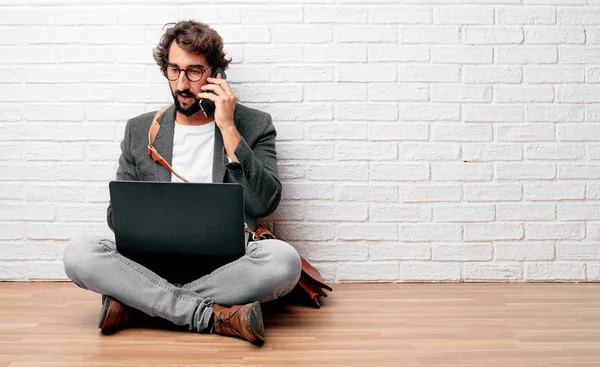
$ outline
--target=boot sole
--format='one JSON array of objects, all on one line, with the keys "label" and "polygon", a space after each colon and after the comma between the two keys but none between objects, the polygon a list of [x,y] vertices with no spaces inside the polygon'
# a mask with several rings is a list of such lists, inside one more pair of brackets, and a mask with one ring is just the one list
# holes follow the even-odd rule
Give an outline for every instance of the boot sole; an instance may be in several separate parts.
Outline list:
[{"label": "boot sole", "polygon": [[118,330],[118,328],[111,327],[107,325],[108,321],[111,317],[109,317],[117,311],[112,306],[113,302],[112,298],[108,298],[102,307],[101,314],[102,315],[98,326],[104,334],[109,334],[114,332]]},{"label": "boot sole", "polygon": [[251,342],[256,344],[260,344],[264,343],[264,326],[262,313],[260,303],[257,301],[252,304],[251,308],[248,312],[248,325],[254,336],[254,340],[251,340]]}]

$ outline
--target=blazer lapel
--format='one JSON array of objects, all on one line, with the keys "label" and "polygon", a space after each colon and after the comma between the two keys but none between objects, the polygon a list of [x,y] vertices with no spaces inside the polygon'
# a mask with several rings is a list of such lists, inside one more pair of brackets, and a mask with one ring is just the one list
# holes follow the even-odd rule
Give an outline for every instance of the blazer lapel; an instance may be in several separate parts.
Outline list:
[{"label": "blazer lapel", "polygon": [[[173,104],[159,117],[158,121],[160,129],[153,144],[157,150],[170,165],[172,164],[174,131],[175,117],[176,110]],[[155,167],[155,173],[157,181],[171,181],[171,172],[165,167],[157,163]]]},{"label": "blazer lapel", "polygon": [[222,183],[224,179],[225,165],[227,162],[226,156],[224,152],[224,145],[222,135],[219,127],[215,124],[214,144],[213,161],[213,170],[212,175],[213,183]]},{"label": "blazer lapel", "polygon": [[[219,127],[215,124],[214,152],[213,155],[213,183],[224,183],[225,173],[225,167],[229,162],[225,153],[223,138]],[[234,123],[239,130],[239,122],[237,112],[237,108],[234,112]]]}]

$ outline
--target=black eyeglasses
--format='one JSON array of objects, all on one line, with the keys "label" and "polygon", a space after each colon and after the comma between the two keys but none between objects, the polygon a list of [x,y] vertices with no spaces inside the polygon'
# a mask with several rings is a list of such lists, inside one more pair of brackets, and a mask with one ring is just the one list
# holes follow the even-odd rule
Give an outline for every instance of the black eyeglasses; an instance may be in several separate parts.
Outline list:
[{"label": "black eyeglasses", "polygon": [[168,65],[165,71],[165,75],[168,80],[172,81],[176,81],[180,76],[182,71],[183,71],[189,81],[194,82],[201,80],[204,73],[205,72],[211,69],[211,67],[204,69],[198,67],[180,68],[176,66]]}]

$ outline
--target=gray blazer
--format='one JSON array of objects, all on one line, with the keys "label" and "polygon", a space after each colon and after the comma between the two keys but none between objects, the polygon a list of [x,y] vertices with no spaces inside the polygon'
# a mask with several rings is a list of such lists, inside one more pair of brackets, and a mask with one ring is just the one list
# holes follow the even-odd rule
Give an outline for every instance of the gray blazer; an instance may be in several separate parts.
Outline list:
[{"label": "gray blazer", "polygon": [[[217,183],[238,183],[243,185],[245,201],[245,221],[253,231],[257,226],[257,219],[268,215],[276,209],[280,201],[282,188],[278,175],[275,140],[276,131],[269,114],[237,103],[234,114],[234,122],[242,138],[234,153],[240,162],[229,163],[225,152],[222,135],[219,128],[215,125],[214,152],[212,182]],[[171,172],[157,162],[154,162],[148,154],[148,130],[156,112],[149,112],[131,119],[127,122],[124,137],[121,143],[121,152],[116,180],[156,181],[171,181]],[[159,118],[160,129],[154,143],[156,149],[168,163],[172,165],[172,157],[176,107],[171,106]],[[107,219],[109,227],[113,230],[112,209],[110,204],[107,210]]]}]

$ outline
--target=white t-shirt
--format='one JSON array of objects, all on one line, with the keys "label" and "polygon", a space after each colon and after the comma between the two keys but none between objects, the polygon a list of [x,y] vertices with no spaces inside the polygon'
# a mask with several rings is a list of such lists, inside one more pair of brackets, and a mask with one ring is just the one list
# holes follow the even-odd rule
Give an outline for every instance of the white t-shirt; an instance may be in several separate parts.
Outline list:
[{"label": "white t-shirt", "polygon": [[[173,169],[185,178],[191,182],[208,183],[212,183],[212,178],[214,147],[215,121],[206,124],[197,126],[175,124],[174,133],[172,165]],[[183,182],[172,173],[171,178],[171,182]]]}]

